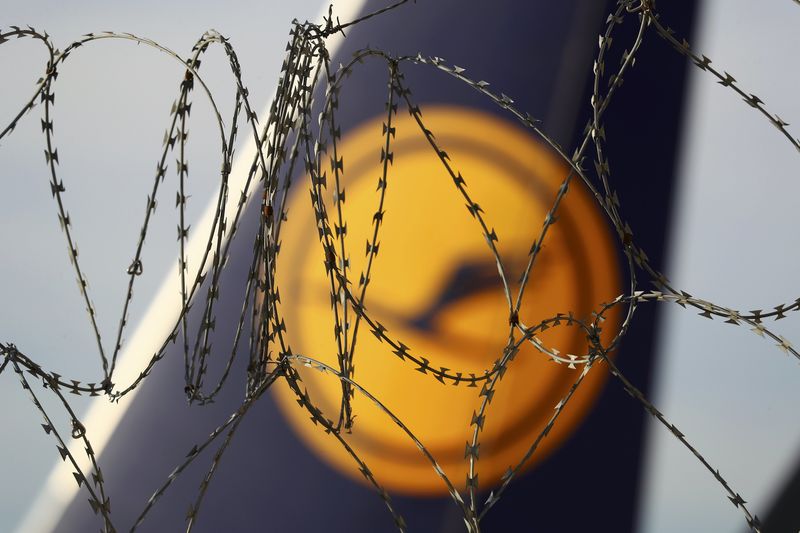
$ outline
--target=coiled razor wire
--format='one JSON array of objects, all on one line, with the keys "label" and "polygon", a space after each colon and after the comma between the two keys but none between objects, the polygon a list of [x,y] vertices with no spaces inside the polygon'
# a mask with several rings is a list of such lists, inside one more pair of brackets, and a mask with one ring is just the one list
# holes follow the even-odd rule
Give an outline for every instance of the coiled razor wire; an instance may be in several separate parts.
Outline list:
[{"label": "coiled razor wire", "polygon": [[[701,299],[676,288],[652,266],[623,217],[620,200],[612,186],[603,117],[648,34],[654,33],[768,120],[800,152],[800,140],[791,136],[787,122],[769,111],[759,97],[743,90],[735,78],[694,49],[663,22],[652,0],[621,0],[607,19],[593,66],[592,116],[579,146],[571,156],[541,130],[537,120],[516,108],[512,99],[439,57],[397,56],[371,47],[358,51],[350,62],[334,69],[325,41],[336,33],[409,2],[401,0],[373,13],[343,24],[330,11],[322,24],[294,22],[276,96],[263,126],[250,104],[235,51],[226,38],[212,30],[201,36],[186,59],[155,41],[127,33],[104,32],[86,34],[59,52],[45,32],[13,26],[0,32],[0,44],[16,38],[37,40],[47,49],[50,59],[33,95],[0,134],[3,139],[37,104],[42,110],[41,123],[52,196],[95,337],[103,373],[101,381],[86,384],[46,370],[11,343],[0,343],[0,373],[11,367],[43,417],[42,429],[54,439],[60,457],[71,466],[76,483],[87,491],[91,508],[102,520],[104,532],[117,532],[103,476],[87,432],[65,395],[104,395],[115,402],[136,388],[155,370],[169,343],[181,341],[185,365],[185,392],[189,402],[211,403],[226,383],[249,320],[247,388],[239,408],[189,453],[148,500],[130,531],[136,530],[176,478],[208,448],[221,440],[188,512],[186,530],[191,531],[220,460],[249,409],[275,384],[287,385],[320,428],[338,440],[380,496],[400,532],[408,529],[389,495],[346,439],[354,418],[352,399],[357,392],[371,401],[414,442],[448,490],[469,532],[478,533],[483,516],[495,505],[550,431],[588,373],[604,364],[620,385],[706,468],[754,532],[761,532],[760,521],[725,478],[619,369],[609,356],[625,337],[639,304],[667,302],[698,311],[701,316],[748,328],[800,361],[800,354],[788,340],[767,328],[764,321],[781,319],[800,308],[800,299],[765,310],[742,312]],[[127,269],[129,286],[112,353],[103,346],[66,205],[66,187],[58,172],[59,158],[53,131],[54,83],[63,64],[84,45],[107,40],[126,40],[150,47],[180,62],[186,70],[172,110],[132,260]],[[454,184],[495,259],[509,312],[507,343],[496,361],[480,375],[439,367],[396,338],[366,311],[365,301],[379,242],[393,159],[394,120],[400,106],[407,109]],[[410,64],[438,70],[475,89],[547,143],[570,167],[531,247],[518,292],[513,295],[497,243],[500,238],[468,191],[465,180],[428,127],[404,80],[403,68]],[[615,229],[626,259],[630,284],[626,293],[601,306],[591,319],[580,319],[567,311],[531,324],[520,315],[521,302],[537,258],[573,179],[582,180]],[[458,490],[425,446],[379,399],[381,391],[367,391],[359,384],[353,363],[358,334],[366,329],[391,347],[396,356],[423,374],[442,383],[478,387],[479,405],[470,422],[472,437],[465,450],[469,466],[465,494]],[[285,204],[291,179],[300,164],[305,167],[331,295],[337,351],[337,367],[327,365],[310,354],[293,353],[286,342],[286,327],[280,313],[276,273],[281,228],[288,220]],[[486,501],[477,501],[480,437],[495,390],[523,344],[531,344],[545,357],[581,370],[523,457],[508,470]],[[378,203],[366,249],[366,266],[357,279],[349,270],[346,222],[344,218],[343,160],[338,151],[337,99],[354,67],[367,59],[382,62],[387,68],[387,90]],[[165,180],[168,156],[177,152],[177,195],[181,311],[174,327],[136,379],[120,386],[113,379],[134,287],[143,270],[143,244]],[[214,223],[195,275],[187,268],[186,179],[187,120],[191,109],[190,95],[198,85],[211,104],[218,124],[222,162]],[[235,336],[222,375],[212,388],[204,388],[222,272],[248,196],[259,194],[262,211]],[[212,46],[221,46],[236,81],[235,103],[227,132],[216,104],[200,73],[201,57]],[[327,419],[300,383],[298,365],[338,378],[342,391],[338,420]],[[92,468],[85,473],[34,390],[34,380],[60,401],[72,426],[71,437],[82,442]],[[256,143],[256,153],[242,191],[229,190],[233,148],[243,120]],[[547,328],[572,325],[584,331],[589,349],[581,355],[562,354],[556,347],[546,346],[536,335]],[[616,68],[605,68],[615,31],[632,18],[639,29]],[[618,332],[605,346],[599,338],[604,317],[617,306],[625,312]],[[186,319],[192,305],[203,305],[201,327],[191,340]],[[325,98],[317,130],[312,126],[312,95],[323,87]],[[231,194],[240,194],[232,221],[224,213]],[[334,212],[330,214],[327,199],[332,186]],[[640,290],[643,281],[653,283],[657,290]],[[591,156],[593,171],[584,164]]]}]

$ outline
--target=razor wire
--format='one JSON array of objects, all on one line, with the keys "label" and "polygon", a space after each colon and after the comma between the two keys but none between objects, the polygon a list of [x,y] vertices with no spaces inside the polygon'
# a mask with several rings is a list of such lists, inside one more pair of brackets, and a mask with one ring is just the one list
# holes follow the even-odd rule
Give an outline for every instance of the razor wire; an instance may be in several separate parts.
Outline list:
[{"label": "razor wire", "polygon": [[[479,533],[482,518],[495,505],[550,432],[587,375],[605,366],[621,387],[683,445],[711,474],[752,531],[761,532],[760,520],[710,460],[630,381],[609,356],[622,342],[640,305],[662,302],[697,311],[702,316],[749,328],[798,361],[800,354],[789,341],[764,325],[800,309],[800,300],[743,313],[691,295],[675,287],[653,267],[623,215],[623,203],[615,191],[605,147],[604,116],[644,42],[653,33],[761,115],[799,152],[800,140],[791,136],[787,122],[767,109],[760,97],[745,91],[733,76],[715,65],[663,22],[652,0],[621,0],[607,19],[593,64],[592,113],[579,146],[571,156],[542,130],[540,122],[515,106],[511,97],[491,90],[488,82],[468,77],[466,70],[435,56],[398,56],[372,47],[359,50],[348,63],[334,67],[326,45],[328,38],[377,15],[386,16],[409,0],[400,0],[383,9],[342,24],[330,9],[322,24],[294,22],[275,97],[264,126],[252,108],[236,54],[227,38],[212,30],[201,36],[187,59],[152,40],[127,33],[88,33],[59,51],[46,32],[14,26],[0,32],[0,45],[12,39],[35,39],[46,48],[50,59],[33,95],[0,134],[3,139],[35,108],[39,106],[51,192],[101,360],[102,378],[92,383],[69,379],[44,368],[10,342],[0,343],[0,373],[10,367],[44,419],[43,430],[54,439],[59,456],[71,467],[77,485],[88,493],[90,506],[109,533],[123,528],[114,522],[102,472],[86,428],[72,408],[66,394],[105,396],[113,403],[140,386],[157,367],[170,343],[180,342],[184,358],[184,390],[189,403],[211,403],[226,383],[243,340],[247,337],[247,388],[239,408],[186,456],[147,501],[130,531],[140,526],[168,488],[188,466],[217,445],[186,518],[186,531],[192,531],[211,481],[242,420],[272,385],[288,386],[314,422],[338,441],[379,495],[400,532],[408,528],[385,489],[347,439],[355,418],[352,401],[357,393],[370,401],[418,447],[460,510],[467,532]],[[86,44],[122,39],[150,47],[180,63],[185,70],[164,137],[133,258],[127,269],[127,293],[112,352],[105,351],[66,204],[66,185],[59,177],[52,111],[55,104],[54,83],[63,64]],[[370,315],[365,303],[378,252],[386,198],[391,192],[395,116],[404,106],[451,180],[495,261],[509,312],[507,342],[495,362],[481,374],[448,369],[415,352]],[[404,78],[404,70],[413,65],[438,71],[474,89],[541,139],[570,167],[531,246],[517,293],[513,294],[498,244],[500,237],[477,202],[470,196],[465,179],[430,129]],[[628,290],[587,318],[578,318],[569,310],[547,318],[521,316],[521,302],[549,229],[557,222],[559,208],[576,178],[586,186],[616,232],[619,248],[627,259]],[[446,473],[420,439],[380,400],[381,392],[360,386],[354,364],[357,341],[365,329],[389,346],[394,355],[430,380],[476,388],[478,406],[468,424],[473,435],[464,452],[469,467],[464,491]],[[494,393],[523,345],[532,345],[542,357],[580,370],[548,421],[516,465],[511,466],[483,503],[478,498],[479,445]],[[310,354],[294,353],[288,345],[277,281],[281,226],[292,223],[285,206],[292,177],[305,169],[331,300],[338,365],[332,367]],[[158,350],[129,384],[116,384],[114,377],[134,287],[143,270],[143,249],[151,217],[164,193],[168,155],[176,153],[180,315]],[[344,161],[339,152],[338,99],[349,75],[364,61],[379,61],[386,66],[386,103],[380,151],[381,174],[377,181],[378,200],[366,249],[366,265],[356,278],[350,270],[343,182]],[[212,106],[219,132],[222,166],[211,231],[195,273],[189,272],[186,180],[189,172],[186,152],[191,96],[198,87]],[[259,223],[235,334],[222,374],[213,386],[205,385],[221,277],[249,196],[260,199]],[[228,130],[211,92],[200,74],[201,57],[212,45],[223,48],[237,87]],[[301,383],[300,366],[326,374],[342,383],[338,419],[328,419]],[[242,191],[233,191],[228,184],[240,122],[255,142],[256,151]],[[568,354],[545,344],[537,335],[553,327],[577,327],[587,336],[587,353]],[[630,22],[639,28],[615,67],[605,68],[617,29]],[[40,387],[57,398],[73,431],[64,435],[38,397]],[[605,317],[619,307],[624,317],[612,339],[603,345],[600,335]],[[67,438],[80,439],[92,467],[86,472],[68,445]],[[191,339],[187,315],[194,305],[203,313],[198,333]],[[317,129],[312,118],[313,96],[325,92]],[[225,214],[230,197],[239,203],[231,221]],[[643,281],[654,284],[656,290],[642,290]]]}]

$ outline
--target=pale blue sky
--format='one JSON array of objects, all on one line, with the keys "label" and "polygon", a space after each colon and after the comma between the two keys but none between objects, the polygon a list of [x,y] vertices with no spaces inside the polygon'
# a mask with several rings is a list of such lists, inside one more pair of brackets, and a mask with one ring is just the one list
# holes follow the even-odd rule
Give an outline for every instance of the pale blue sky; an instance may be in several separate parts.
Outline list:
[{"label": "pale blue sky", "polygon": [[[794,301],[800,293],[797,271],[800,255],[797,202],[800,197],[800,155],[773,126],[735,95],[695,68],[690,76],[690,98],[680,170],[681,184],[676,197],[668,277],[679,287],[700,298],[747,312]],[[758,337],[747,328],[707,320],[693,311],[670,305],[661,325],[655,403],[691,440],[749,504],[750,509],[764,519],[774,493],[795,470],[800,453],[800,427],[797,408],[800,403],[800,364],[777,348],[774,341]],[[718,69],[731,73],[746,92],[759,95],[770,111],[786,119],[795,137],[800,137],[800,73],[795,52],[800,48],[800,8],[791,1],[756,3],[745,0],[713,0],[705,2],[693,48],[713,59]],[[742,513],[733,507],[715,480],[685,448],[663,428],[652,424],[642,526],[645,533],[730,531],[740,533],[747,529]],[[797,345],[800,340],[799,316],[765,324]]]}]

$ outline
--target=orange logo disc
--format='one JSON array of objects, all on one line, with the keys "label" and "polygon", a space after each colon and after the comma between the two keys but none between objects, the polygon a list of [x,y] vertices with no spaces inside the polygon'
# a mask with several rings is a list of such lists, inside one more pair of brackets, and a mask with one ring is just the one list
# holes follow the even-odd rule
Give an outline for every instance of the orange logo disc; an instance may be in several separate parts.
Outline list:
[{"label": "orange logo disc", "polygon": [[[412,117],[401,111],[394,118],[393,163],[389,168],[379,246],[364,303],[368,314],[387,328],[388,336],[409,346],[409,352],[430,360],[431,367],[481,375],[502,355],[509,333],[509,310],[495,262],[478,224],[465,207],[464,199]],[[530,251],[569,167],[529,132],[507,120],[468,108],[424,105],[422,119],[465,182],[472,201],[481,205],[487,225],[496,230],[498,247],[514,297]],[[559,313],[572,312],[576,318],[591,320],[591,313],[620,293],[620,272],[612,235],[602,213],[580,180],[574,178],[532,271],[519,314],[522,323],[531,326]],[[398,357],[361,322],[354,354],[354,379],[402,420],[433,455],[456,486],[463,486],[468,467],[464,444],[471,439],[471,417],[480,404],[479,389],[442,383],[415,370],[416,366]],[[520,460],[581,371],[556,363],[528,344],[509,365],[486,414],[477,466],[482,489],[497,483],[506,470]],[[280,306],[292,351],[338,367],[330,289],[306,181],[296,184],[288,200],[288,220],[283,226],[277,272],[282,302]],[[414,443],[374,404],[357,392],[352,403],[355,416],[352,434],[343,434],[380,483],[392,491],[418,495],[446,495],[446,488]],[[365,244],[372,238],[372,218],[378,206],[383,117],[351,130],[337,147],[344,162],[344,214],[353,293],[366,263]],[[359,469],[338,441],[313,424],[288,387],[275,387],[275,396],[283,413],[304,442],[330,465],[363,482]],[[607,377],[601,368],[589,374],[527,465],[539,462],[565,441],[591,409]],[[313,403],[331,420],[338,420],[342,386],[336,377],[300,367],[303,382]],[[580,327],[561,325],[538,334],[544,344],[566,354],[586,354],[586,334]],[[617,332],[619,316],[612,312],[602,326],[604,343]],[[326,203],[332,227],[336,216],[330,184]]]}]

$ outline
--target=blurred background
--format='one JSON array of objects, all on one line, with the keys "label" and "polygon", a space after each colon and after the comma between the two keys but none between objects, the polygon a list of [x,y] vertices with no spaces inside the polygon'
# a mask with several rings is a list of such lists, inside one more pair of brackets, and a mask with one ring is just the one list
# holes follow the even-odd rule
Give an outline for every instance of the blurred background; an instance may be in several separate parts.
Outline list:
[{"label": "blurred background", "polygon": [[[800,186],[796,151],[758,114],[700,70],[690,68],[686,88],[664,270],[673,285],[703,299],[744,311],[793,302],[800,292],[796,275],[800,247],[794,225]],[[113,339],[124,298],[127,276],[170,109],[184,71],[177,62],[141,45],[122,41],[93,43],[66,61],[55,85],[54,127],[73,228],[104,338]],[[656,326],[657,347],[651,394],[655,404],[728,479],[763,520],[800,469],[800,426],[797,415],[800,372],[797,361],[755,334],[674,306],[662,306]],[[4,253],[0,274],[0,341],[14,343],[48,370],[86,381],[101,381],[100,363],[59,228],[42,153],[44,142],[36,107],[0,145],[0,244]],[[82,1],[69,3],[30,2],[4,6],[0,23],[46,30],[60,49],[81,34],[105,30],[125,31],[153,39],[186,57],[204,30],[212,28],[227,36],[235,47],[254,109],[265,109],[273,95],[291,20],[320,20],[328,5],[320,2],[239,2],[235,4],[140,2],[133,4]],[[789,123],[800,121],[800,72],[794,64],[800,44],[800,8],[789,1],[758,4],[741,0],[700,0],[690,42]],[[647,533],[677,531],[745,531],[743,520],[708,473],[664,428],[654,424],[647,428],[636,531]],[[34,531],[45,526],[35,518],[59,510],[46,494],[58,456],[39,426],[38,415],[9,370],[0,375],[0,453],[0,531]],[[138,280],[129,321],[129,344],[143,331],[167,277],[175,275],[177,254],[174,208],[165,200],[152,224],[145,250],[144,273]],[[220,162],[215,150],[219,139],[208,102],[195,91],[189,149],[189,219],[199,221],[217,192]],[[0,120],[4,126],[26,101],[44,68],[45,50],[33,41],[21,40],[0,45]],[[231,114],[234,86],[224,54],[215,47],[204,57],[202,72],[224,116]],[[800,341],[796,315],[769,326],[792,341]],[[357,13],[361,2],[337,4],[337,13]],[[93,399],[74,397],[78,414],[87,412]]]}]

